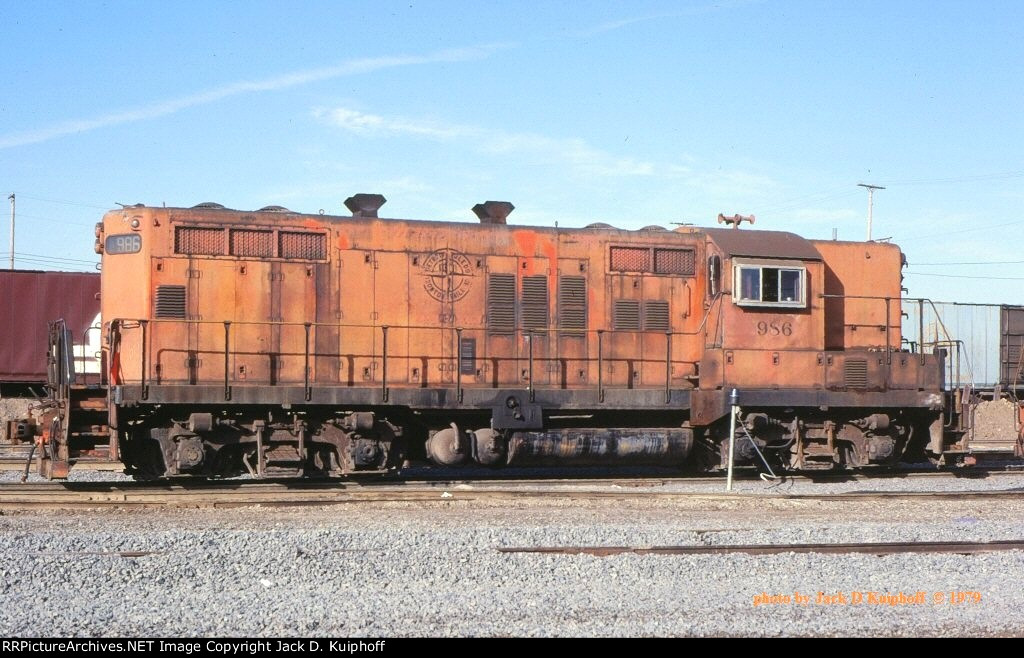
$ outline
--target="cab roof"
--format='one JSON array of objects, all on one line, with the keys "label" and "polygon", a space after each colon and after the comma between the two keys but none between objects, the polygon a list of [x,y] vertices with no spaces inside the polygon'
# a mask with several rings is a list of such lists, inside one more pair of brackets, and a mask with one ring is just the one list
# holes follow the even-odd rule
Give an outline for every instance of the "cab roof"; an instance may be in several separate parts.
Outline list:
[{"label": "cab roof", "polygon": [[728,257],[732,256],[819,261],[823,260],[821,254],[809,240],[788,232],[734,229],[707,228],[702,230],[715,245]]}]

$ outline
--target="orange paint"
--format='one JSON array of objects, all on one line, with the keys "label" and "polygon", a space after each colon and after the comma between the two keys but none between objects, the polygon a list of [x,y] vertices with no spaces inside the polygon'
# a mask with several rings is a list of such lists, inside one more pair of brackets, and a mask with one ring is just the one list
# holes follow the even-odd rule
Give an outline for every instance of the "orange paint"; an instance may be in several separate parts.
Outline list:
[{"label": "orange paint", "polygon": [[[224,361],[208,356],[224,349],[224,322],[231,322],[231,371],[235,385],[268,384],[272,367],[281,386],[304,382],[305,323],[328,326],[312,330],[312,380],[317,386],[378,387],[381,375],[381,326],[389,325],[388,385],[395,388],[452,385],[452,316],[460,325],[463,339],[475,341],[481,374],[465,373],[464,388],[522,387],[522,334],[524,318],[548,318],[541,330],[578,332],[536,346],[535,385],[591,389],[597,380],[597,330],[605,331],[602,356],[610,361],[603,380],[608,387],[664,387],[665,327],[676,333],[672,343],[672,372],[692,372],[724,351],[735,351],[734,362],[719,358],[718,381],[758,387],[809,388],[822,383],[818,354],[840,342],[847,349],[884,345],[884,313],[850,301],[841,314],[818,296],[840,285],[845,294],[899,296],[899,249],[893,246],[868,243],[820,243],[804,263],[808,283],[808,308],[753,308],[736,305],[729,294],[712,303],[706,294],[705,243],[722,255],[723,289],[730,289],[733,261],[716,237],[700,231],[664,233],[485,226],[398,220],[249,213],[223,210],[141,208],[141,252],[103,257],[103,319],[150,320],[148,370],[165,382],[223,383]],[[275,231],[310,234],[291,243],[293,251],[285,255],[282,241],[268,240],[269,252],[232,254],[236,231]],[[132,382],[141,370],[140,330],[125,330],[119,352],[120,376]],[[693,249],[693,273],[654,272],[655,249]],[[652,250],[645,271],[609,271],[611,247]],[[524,287],[524,277],[546,274],[548,309],[536,308],[543,293]],[[194,252],[181,251],[175,232],[191,226]],[[119,211],[106,216],[107,234],[125,231]],[[572,277],[585,305],[566,296],[562,276]],[[889,338],[899,341],[900,310],[892,307]],[[166,286],[160,305],[179,315],[156,318],[156,290]],[[843,320],[861,325],[855,332],[830,325]],[[699,387],[700,380],[674,380],[676,386]],[[489,301],[498,284],[503,307]],[[189,365],[188,350],[204,355]],[[202,323],[188,327],[188,318],[202,317]]]},{"label": "orange paint", "polygon": [[513,230],[512,235],[518,247],[518,254],[523,257],[532,257],[536,255],[537,234],[531,230]]}]

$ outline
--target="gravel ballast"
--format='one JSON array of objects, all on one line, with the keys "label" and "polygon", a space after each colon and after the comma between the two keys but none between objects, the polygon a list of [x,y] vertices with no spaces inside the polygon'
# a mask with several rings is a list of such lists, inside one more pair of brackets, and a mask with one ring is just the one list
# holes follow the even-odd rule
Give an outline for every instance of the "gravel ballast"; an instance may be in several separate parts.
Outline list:
[{"label": "gravel ballast", "polygon": [[[761,635],[1020,635],[1024,627],[1023,550],[983,554],[825,555],[808,554],[660,556],[627,554],[618,556],[501,554],[498,547],[928,541],[986,541],[1024,538],[1024,500],[838,502],[815,500],[762,500],[754,493],[739,501],[561,500],[363,504],[318,507],[8,513],[0,518],[0,547],[7,557],[0,569],[0,632],[5,636],[293,636],[512,635],[516,636]],[[1020,475],[969,480],[861,482],[860,489],[961,486],[1019,488],[1024,482]],[[745,489],[774,490],[763,483],[747,481]],[[791,486],[819,493],[821,485],[797,483]],[[136,557],[120,557],[118,552],[152,552]]]}]

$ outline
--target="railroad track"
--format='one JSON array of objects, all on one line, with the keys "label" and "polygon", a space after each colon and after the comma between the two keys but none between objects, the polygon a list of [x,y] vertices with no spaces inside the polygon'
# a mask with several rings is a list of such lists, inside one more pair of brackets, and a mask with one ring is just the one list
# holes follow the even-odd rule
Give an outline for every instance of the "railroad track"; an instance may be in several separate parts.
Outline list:
[{"label": "railroad track", "polygon": [[354,482],[336,481],[325,482],[291,481],[282,482],[230,481],[173,484],[136,482],[18,483],[0,483],[0,510],[52,508],[139,507],[211,507],[316,505],[412,502],[456,502],[538,500],[637,500],[721,502],[732,501],[803,501],[848,502],[907,500],[1024,500],[1024,476],[1017,482],[1011,482],[1011,488],[985,491],[905,492],[870,491],[835,494],[794,494],[767,492],[728,493],[724,492],[686,492],[665,490],[667,481],[627,479],[611,480],[533,480],[460,482],[454,481]]}]

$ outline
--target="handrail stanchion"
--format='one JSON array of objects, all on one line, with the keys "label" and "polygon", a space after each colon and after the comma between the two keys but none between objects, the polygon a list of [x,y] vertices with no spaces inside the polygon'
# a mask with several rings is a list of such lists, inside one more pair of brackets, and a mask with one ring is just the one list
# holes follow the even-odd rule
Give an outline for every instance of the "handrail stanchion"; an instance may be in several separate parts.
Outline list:
[{"label": "handrail stanchion", "polygon": [[383,402],[388,402],[389,394],[387,383],[387,375],[388,329],[388,325],[382,325],[382,380],[382,394]]},{"label": "handrail stanchion", "polygon": [[231,400],[230,376],[231,372],[230,363],[230,331],[231,321],[224,321],[224,396],[225,400]]},{"label": "handrail stanchion", "polygon": [[141,341],[141,376],[140,380],[141,390],[141,398],[144,400],[148,399],[147,372],[148,368],[147,357],[147,332],[148,320],[141,320],[140,324],[142,332]]},{"label": "handrail stanchion", "polygon": [[598,401],[602,404],[604,401],[603,374],[603,338],[604,330],[597,330],[598,344]]},{"label": "handrail stanchion", "polygon": [[892,353],[891,344],[890,332],[891,316],[891,298],[886,296],[885,301],[886,318],[885,320],[886,324],[885,329],[886,353],[886,364],[891,366],[891,351]]},{"label": "handrail stanchion", "polygon": [[671,377],[672,335],[672,331],[666,331],[666,358],[665,381],[665,403],[670,405],[671,399]]},{"label": "handrail stanchion", "polygon": [[533,345],[533,335],[531,331],[527,331],[526,337],[528,344],[528,380],[529,402],[535,402],[534,379],[534,368]]},{"label": "handrail stanchion", "polygon": [[307,322],[304,325],[305,332],[304,361],[304,379],[305,399],[308,403],[311,399],[310,370],[310,341],[311,323]]},{"label": "handrail stanchion", "polygon": [[455,328],[457,339],[457,347],[456,351],[457,355],[456,372],[456,386],[457,401],[460,405],[463,401],[462,376],[462,327],[457,327]]}]

